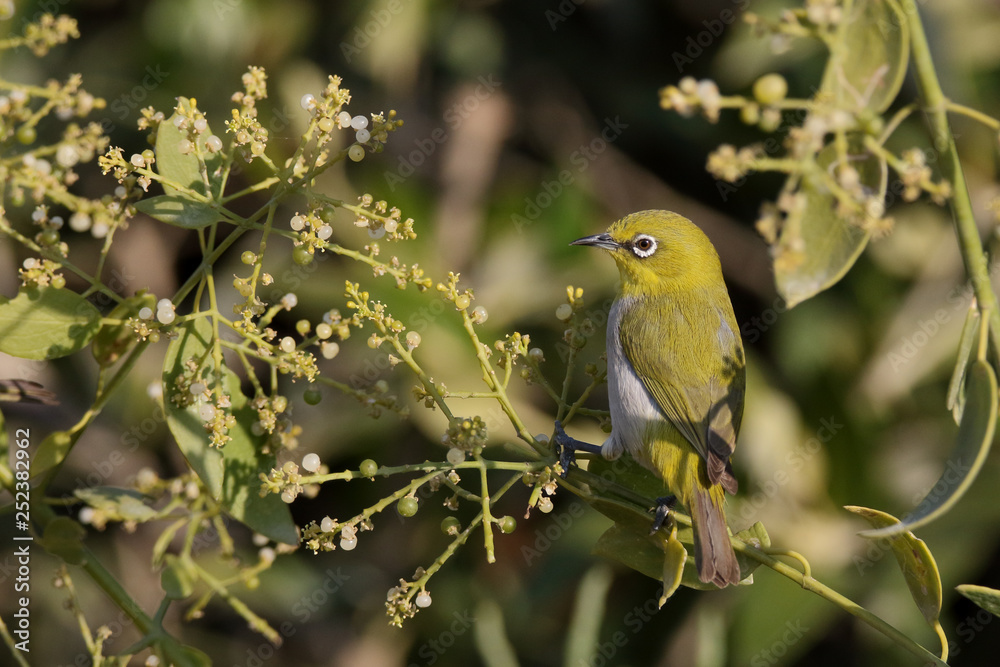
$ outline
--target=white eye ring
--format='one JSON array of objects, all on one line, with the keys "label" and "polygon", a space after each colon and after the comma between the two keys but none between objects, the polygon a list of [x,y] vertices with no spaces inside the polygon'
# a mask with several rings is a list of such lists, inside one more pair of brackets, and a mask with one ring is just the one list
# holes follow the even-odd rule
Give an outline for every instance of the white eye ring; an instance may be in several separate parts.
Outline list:
[{"label": "white eye ring", "polygon": [[657,251],[657,242],[655,238],[641,233],[632,240],[631,247],[632,252],[639,258],[647,258]]}]

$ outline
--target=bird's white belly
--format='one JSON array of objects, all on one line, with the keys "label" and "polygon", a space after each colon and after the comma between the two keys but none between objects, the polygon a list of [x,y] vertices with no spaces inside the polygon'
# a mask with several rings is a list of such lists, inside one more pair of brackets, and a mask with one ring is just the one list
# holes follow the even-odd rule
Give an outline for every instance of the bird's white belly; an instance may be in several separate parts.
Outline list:
[{"label": "bird's white belly", "polygon": [[642,443],[649,423],[665,419],[658,405],[643,383],[626,357],[621,343],[619,328],[623,308],[630,306],[628,298],[618,298],[610,309],[607,331],[607,354],[609,402],[613,431],[602,446],[602,455],[608,459],[618,458],[623,451],[627,451],[640,461],[644,460]]}]

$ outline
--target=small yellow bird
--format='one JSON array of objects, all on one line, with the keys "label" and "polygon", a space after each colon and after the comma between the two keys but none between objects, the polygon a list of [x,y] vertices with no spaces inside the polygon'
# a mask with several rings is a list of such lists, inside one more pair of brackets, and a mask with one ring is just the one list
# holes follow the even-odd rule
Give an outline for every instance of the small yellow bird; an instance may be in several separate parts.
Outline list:
[{"label": "small yellow bird", "polygon": [[[740,582],[740,568],[731,545],[724,510],[724,492],[735,494],[738,486],[730,464],[743,412],[745,381],[745,362],[741,338],[716,251],[704,233],[689,220],[672,212],[652,210],[634,213],[612,224],[608,232],[575,240],[571,244],[594,246],[608,251],[616,261],[621,277],[621,292],[610,310],[607,328],[607,366],[612,433],[599,449],[602,456],[612,460],[626,451],[660,477],[691,514],[695,537],[695,560],[701,581],[722,587]],[[659,527],[674,499],[661,499],[654,530]],[[563,433],[559,426],[557,442],[572,449],[587,449]]]}]

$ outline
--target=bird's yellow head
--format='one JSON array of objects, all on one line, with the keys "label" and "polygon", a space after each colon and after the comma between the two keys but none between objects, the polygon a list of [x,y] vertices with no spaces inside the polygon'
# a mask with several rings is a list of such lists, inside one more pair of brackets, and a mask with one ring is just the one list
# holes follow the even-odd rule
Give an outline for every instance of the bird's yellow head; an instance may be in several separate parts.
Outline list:
[{"label": "bird's yellow head", "polygon": [[648,210],[631,214],[613,223],[607,232],[573,241],[572,245],[588,245],[606,249],[614,258],[621,274],[623,294],[633,296],[671,294],[691,289],[723,285],[720,263],[716,251],[705,234],[689,220],[673,212],[658,210]]}]

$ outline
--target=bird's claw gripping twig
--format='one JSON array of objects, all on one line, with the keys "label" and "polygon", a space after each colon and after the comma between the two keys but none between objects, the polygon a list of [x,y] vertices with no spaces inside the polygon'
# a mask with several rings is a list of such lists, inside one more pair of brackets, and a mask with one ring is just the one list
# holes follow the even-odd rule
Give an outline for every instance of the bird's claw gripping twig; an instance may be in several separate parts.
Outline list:
[{"label": "bird's claw gripping twig", "polygon": [[565,431],[560,420],[555,420],[555,426],[554,439],[553,439],[555,451],[562,469],[562,476],[565,477],[570,467],[576,464],[576,451],[582,451],[595,454],[600,454],[601,450],[600,446],[584,442],[571,437]]},{"label": "bird's claw gripping twig", "polygon": [[565,477],[571,465],[575,465],[575,449],[573,446],[574,440],[566,434],[560,420],[555,420],[555,432],[554,439],[555,451],[562,469],[562,476]]},{"label": "bird's claw gripping twig", "polygon": [[655,534],[663,525],[668,519],[673,508],[677,501],[677,497],[672,495],[660,497],[656,499],[656,505],[654,509],[654,518],[649,535]]}]

